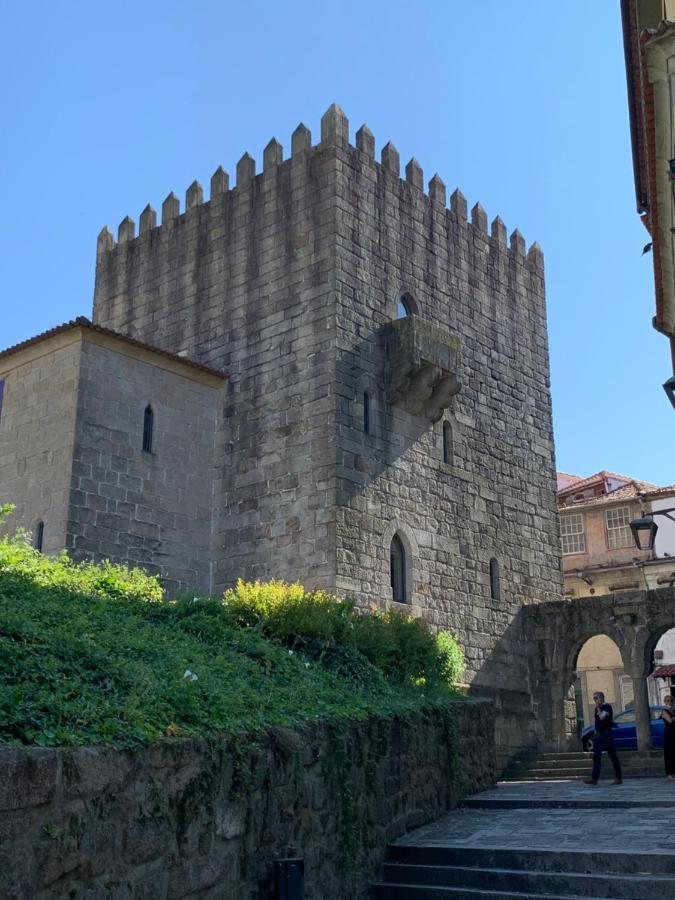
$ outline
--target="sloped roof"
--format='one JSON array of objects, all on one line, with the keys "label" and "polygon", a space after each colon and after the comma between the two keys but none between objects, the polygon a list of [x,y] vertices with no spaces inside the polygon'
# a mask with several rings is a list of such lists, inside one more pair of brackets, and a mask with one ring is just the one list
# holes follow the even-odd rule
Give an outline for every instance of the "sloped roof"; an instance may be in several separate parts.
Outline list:
[{"label": "sloped roof", "polygon": [[579,490],[589,486],[598,481],[603,481],[609,478],[615,479],[627,483],[633,481],[630,477],[602,470],[592,475],[574,482],[567,486],[559,490],[558,494],[564,494],[570,492]]},{"label": "sloped roof", "polygon": [[[559,505],[561,509],[579,508],[594,505],[600,505],[639,499],[643,497],[652,497],[662,493],[666,496],[670,491],[675,492],[675,486],[663,488],[652,483],[602,470],[595,474],[559,490],[558,495]],[[584,498],[567,506],[564,501],[569,501],[570,496],[581,490],[606,479],[620,480],[622,483],[613,489],[606,492],[600,496]]]},{"label": "sloped roof", "polygon": [[675,494],[675,483],[670,485],[661,487],[657,487],[649,490],[646,492],[647,500],[652,498],[660,495],[664,495]]},{"label": "sloped roof", "polygon": [[177,355],[124,334],[95,324],[85,317],[81,316],[75,319],[47,330],[31,338],[0,351],[0,360],[20,352],[62,333],[78,328],[82,328],[123,341],[128,344],[151,352],[172,360],[190,368],[196,369],[224,379],[228,377],[227,373],[200,363],[189,358]]}]

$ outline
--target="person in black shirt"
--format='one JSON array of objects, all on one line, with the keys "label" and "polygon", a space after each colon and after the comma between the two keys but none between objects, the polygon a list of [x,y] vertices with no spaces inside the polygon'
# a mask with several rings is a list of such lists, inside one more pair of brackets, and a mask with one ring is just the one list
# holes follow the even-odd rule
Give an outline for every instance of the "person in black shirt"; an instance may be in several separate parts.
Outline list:
[{"label": "person in black shirt", "polygon": [[664,761],[667,780],[675,780],[675,705],[672,695],[668,695],[664,697],[664,703],[666,707],[661,713],[661,717],[664,723]]},{"label": "person in black shirt", "polygon": [[591,777],[585,780],[585,784],[596,785],[600,773],[602,752],[606,750],[613,765],[615,776],[613,784],[622,784],[622,775],[620,763],[614,746],[613,731],[613,710],[611,705],[605,702],[605,698],[603,692],[596,692],[593,696],[595,707],[595,734],[593,740],[593,765]]}]

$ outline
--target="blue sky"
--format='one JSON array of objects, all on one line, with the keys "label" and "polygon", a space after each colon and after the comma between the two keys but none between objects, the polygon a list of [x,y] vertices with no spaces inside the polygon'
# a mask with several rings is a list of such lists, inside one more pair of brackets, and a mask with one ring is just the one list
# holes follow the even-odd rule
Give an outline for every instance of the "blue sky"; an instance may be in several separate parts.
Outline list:
[{"label": "blue sky", "polygon": [[479,199],[491,219],[497,214],[545,249],[557,467],[583,475],[604,468],[663,484],[675,482],[669,454],[675,434],[675,416],[659,386],[671,374],[668,341],[650,327],[654,304],[651,255],[640,256],[648,237],[635,212],[619,2],[599,4],[592,17],[587,0],[545,5],[538,0],[463,2],[459,0],[368,0],[219,3],[212,0],[59,4],[29,1],[5,6],[0,78],[5,129],[0,149],[4,209],[0,222],[0,271],[3,287],[0,345],[6,346],[91,309],[96,235],[105,223],[114,230],[126,213],[136,220],[147,201],[158,208],[170,189],[181,195],[195,177],[205,185],[220,163],[231,173],[245,149],[261,160],[263,147],[273,135],[288,149],[292,130],[303,120],[318,136],[320,116],[336,100],[349,116],[352,132],[367,121],[380,147],[392,139],[404,163],[414,154],[429,177],[437,170],[450,190],[459,185],[472,206]]}]

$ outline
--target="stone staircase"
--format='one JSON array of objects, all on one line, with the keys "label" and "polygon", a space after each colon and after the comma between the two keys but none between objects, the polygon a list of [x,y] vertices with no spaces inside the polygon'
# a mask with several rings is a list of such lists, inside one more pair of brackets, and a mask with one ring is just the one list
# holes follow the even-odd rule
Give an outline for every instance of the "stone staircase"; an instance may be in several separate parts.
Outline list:
[{"label": "stone staircase", "polygon": [[388,861],[383,865],[383,879],[373,887],[374,900],[477,900],[576,900],[590,897],[605,900],[662,900],[675,897],[675,860],[666,854],[654,858],[651,854],[574,852],[570,851],[540,851],[517,849],[448,847],[416,847],[391,845]]},{"label": "stone staircase", "polygon": [[[511,763],[503,775],[503,781],[523,781],[580,778],[590,776],[593,754],[579,751],[563,753],[526,753],[518,755]],[[639,751],[624,751],[618,750],[624,778],[645,777],[659,777],[663,775],[663,750]],[[612,771],[611,761],[604,754],[602,772],[606,775]]]},{"label": "stone staircase", "polygon": [[[581,781],[559,773],[582,769],[581,774],[588,775],[590,764],[589,754],[521,759],[520,765],[538,773],[531,781],[523,780],[523,768],[517,769],[518,778],[466,799],[462,807],[438,821],[410,833],[391,844],[378,882],[371,887],[373,900],[573,900],[670,900],[675,897],[675,855],[671,835],[675,812],[675,784],[663,779],[660,753],[622,755],[628,773],[624,785],[612,786],[611,766],[598,786],[587,786]],[[643,777],[656,764],[660,778]],[[543,773],[555,772],[553,779]]]}]

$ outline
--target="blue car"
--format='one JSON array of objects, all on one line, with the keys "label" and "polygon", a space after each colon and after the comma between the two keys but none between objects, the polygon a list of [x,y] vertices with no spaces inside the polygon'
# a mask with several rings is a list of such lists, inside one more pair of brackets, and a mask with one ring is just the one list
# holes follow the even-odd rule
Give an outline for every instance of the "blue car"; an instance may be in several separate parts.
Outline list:
[{"label": "blue car", "polygon": [[[614,716],[613,732],[615,747],[619,750],[637,750],[636,715],[634,708],[628,708]],[[650,706],[651,722],[651,735],[653,748],[662,748],[664,739],[664,724],[660,714],[666,707],[662,705]],[[593,750],[594,726],[590,725],[582,730],[582,744],[584,752]]]}]

